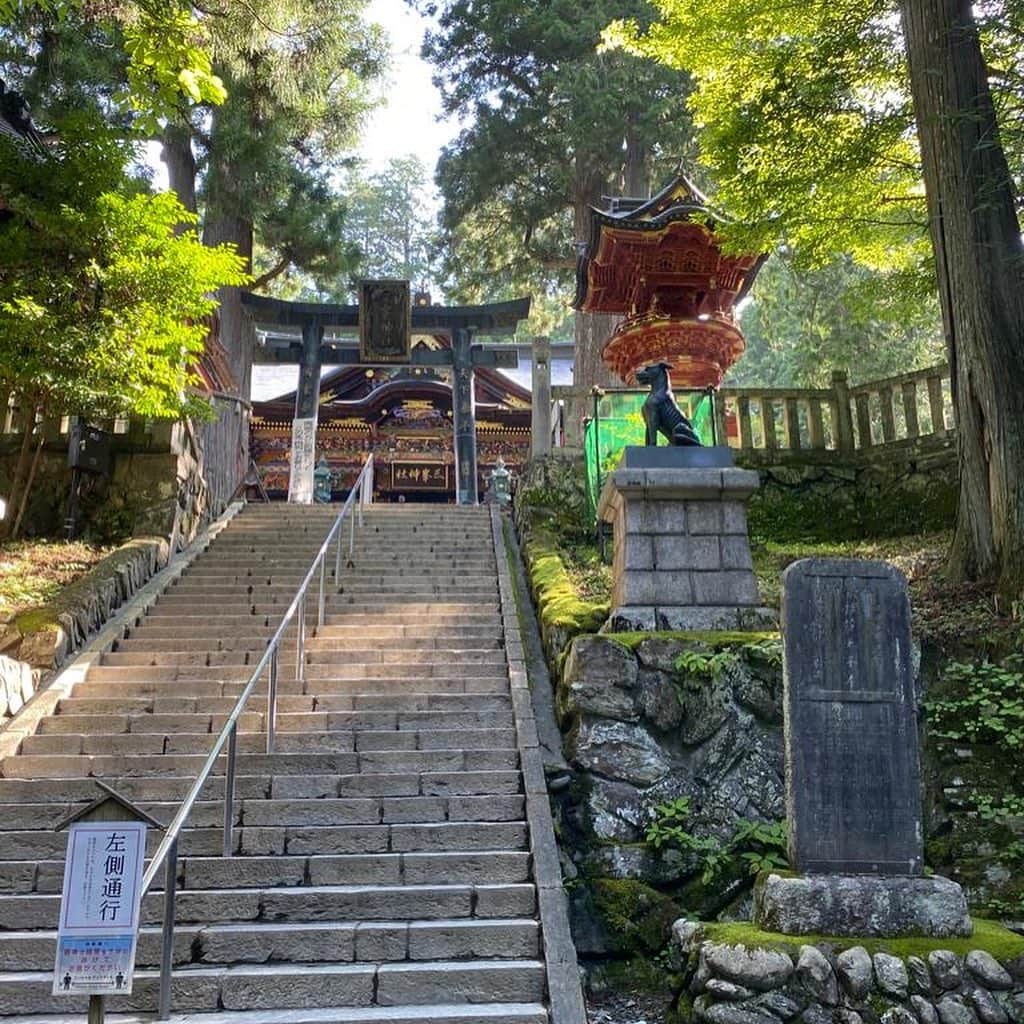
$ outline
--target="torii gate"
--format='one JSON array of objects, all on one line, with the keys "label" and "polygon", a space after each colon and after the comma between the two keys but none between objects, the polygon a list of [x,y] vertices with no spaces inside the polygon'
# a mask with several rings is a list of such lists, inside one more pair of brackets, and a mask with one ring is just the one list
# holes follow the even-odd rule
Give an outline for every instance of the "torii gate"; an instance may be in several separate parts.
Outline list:
[{"label": "torii gate", "polygon": [[[300,368],[293,428],[289,501],[308,504],[312,501],[319,386],[322,366],[331,364],[453,366],[453,414],[457,503],[470,506],[478,503],[476,433],[473,372],[475,366],[514,368],[519,364],[516,349],[487,348],[474,343],[474,335],[503,336],[513,334],[518,323],[529,315],[530,297],[478,306],[411,305],[410,334],[448,335],[451,339],[450,350],[414,350],[397,358],[377,359],[364,357],[366,353],[324,342],[325,327],[351,331],[360,327],[359,306],[294,302],[242,292],[242,305],[257,324],[300,327],[303,341],[272,347],[261,353],[263,362],[298,363]],[[404,284],[407,290],[408,282],[363,282],[364,286],[376,284]]]}]

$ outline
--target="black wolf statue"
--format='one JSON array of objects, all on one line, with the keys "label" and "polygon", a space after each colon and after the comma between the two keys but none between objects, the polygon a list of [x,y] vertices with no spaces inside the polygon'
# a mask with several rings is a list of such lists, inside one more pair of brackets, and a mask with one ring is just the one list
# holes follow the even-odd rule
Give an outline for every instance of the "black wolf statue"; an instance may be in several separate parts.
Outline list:
[{"label": "black wolf statue", "polygon": [[675,401],[668,372],[672,364],[661,362],[641,369],[636,376],[638,383],[650,385],[651,391],[644,403],[642,411],[646,427],[645,446],[657,445],[657,434],[663,434],[671,446],[701,446],[701,442],[688,419],[680,410]]}]

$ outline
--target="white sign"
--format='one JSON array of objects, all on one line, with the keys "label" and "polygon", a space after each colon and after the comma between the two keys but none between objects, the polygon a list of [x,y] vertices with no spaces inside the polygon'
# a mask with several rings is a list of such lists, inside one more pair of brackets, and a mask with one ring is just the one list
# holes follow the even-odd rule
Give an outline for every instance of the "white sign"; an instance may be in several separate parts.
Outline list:
[{"label": "white sign", "polygon": [[311,504],[313,499],[317,420],[315,416],[310,418],[297,418],[293,420],[292,442],[290,457],[290,473],[288,501],[292,503]]},{"label": "white sign", "polygon": [[141,888],[146,839],[146,825],[142,822],[79,822],[70,828],[61,902],[53,994],[81,995],[86,994],[131,993],[141,898]]}]

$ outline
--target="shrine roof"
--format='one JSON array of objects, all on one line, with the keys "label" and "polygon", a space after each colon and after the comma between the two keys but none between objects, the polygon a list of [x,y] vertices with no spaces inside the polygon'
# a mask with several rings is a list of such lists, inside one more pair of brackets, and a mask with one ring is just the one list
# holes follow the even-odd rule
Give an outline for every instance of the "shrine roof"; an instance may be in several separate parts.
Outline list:
[{"label": "shrine roof", "polygon": [[[367,367],[346,365],[324,374],[319,387],[321,418],[328,419],[339,417],[366,417],[380,412],[386,407],[408,401],[434,400],[450,408],[452,403],[452,385],[431,368],[402,368],[394,370],[390,378],[381,382],[377,376],[381,371],[377,369],[374,377],[367,377]],[[487,415],[529,416],[531,397],[528,391],[495,370],[479,367],[474,372],[475,397],[479,409],[487,408]],[[271,399],[253,404],[254,415],[270,420],[290,419],[294,414],[295,390]]]},{"label": "shrine roof", "polygon": [[[620,279],[616,292],[625,288],[637,245],[679,244],[684,234],[700,236],[700,245],[717,252],[714,233],[717,226],[728,221],[727,217],[709,204],[707,198],[687,176],[679,172],[660,192],[648,199],[628,198],[607,198],[607,208],[591,207],[589,238],[579,251],[576,272],[576,292],[572,305],[578,310],[590,308],[595,300],[590,295],[593,263],[600,262],[617,266],[613,274]],[[764,257],[748,257],[753,264],[733,301],[737,302],[748,293]],[[626,307],[625,294],[619,294],[609,306],[607,297],[598,298],[595,309],[607,312],[624,312]],[[721,257],[726,262],[742,262],[743,258]]]}]

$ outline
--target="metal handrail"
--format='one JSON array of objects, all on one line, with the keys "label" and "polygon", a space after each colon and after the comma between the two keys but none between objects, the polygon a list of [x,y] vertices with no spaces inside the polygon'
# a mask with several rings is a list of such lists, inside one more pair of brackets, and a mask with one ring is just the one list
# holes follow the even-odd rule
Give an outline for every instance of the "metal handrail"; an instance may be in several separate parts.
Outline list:
[{"label": "metal handrail", "polygon": [[357,513],[350,517],[349,558],[354,551],[356,518],[362,527],[364,506],[372,502],[374,456],[370,454],[345,502],[282,619],[214,743],[200,771],[165,833],[143,877],[141,890],[143,896],[150,890],[162,866],[165,872],[163,921],[158,1019],[167,1020],[170,1014],[171,976],[177,881],[178,839],[224,747],[228,745],[228,761],[225,781],[222,856],[229,858],[233,855],[233,812],[237,751],[238,722],[248,700],[264,672],[270,667],[267,703],[266,753],[273,753],[275,742],[279,654],[284,634],[292,619],[297,617],[298,634],[297,643],[296,678],[301,682],[304,676],[305,608],[308,590],[319,566],[318,628],[324,625],[326,597],[326,561],[328,549],[336,537],[334,580],[339,578],[341,566],[342,525],[358,496]]}]

